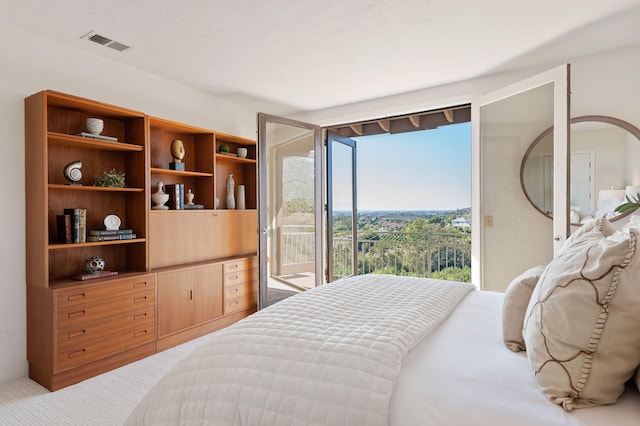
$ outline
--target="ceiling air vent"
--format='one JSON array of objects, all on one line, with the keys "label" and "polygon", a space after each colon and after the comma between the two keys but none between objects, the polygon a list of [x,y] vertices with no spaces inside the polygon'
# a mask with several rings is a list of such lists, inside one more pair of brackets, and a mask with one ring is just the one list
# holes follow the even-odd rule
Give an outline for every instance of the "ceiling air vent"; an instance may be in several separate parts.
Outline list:
[{"label": "ceiling air vent", "polygon": [[102,35],[96,33],[92,31],[84,35],[80,38],[85,38],[91,41],[104,46],[109,47],[120,52],[128,50],[130,46],[124,44],[113,40],[109,38]]}]

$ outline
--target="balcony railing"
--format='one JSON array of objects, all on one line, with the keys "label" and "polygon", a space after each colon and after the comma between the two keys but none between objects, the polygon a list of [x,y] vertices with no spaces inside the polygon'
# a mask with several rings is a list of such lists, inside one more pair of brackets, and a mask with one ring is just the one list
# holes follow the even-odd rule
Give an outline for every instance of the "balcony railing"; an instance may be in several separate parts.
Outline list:
[{"label": "balcony railing", "polygon": [[[471,235],[463,232],[439,233],[432,232],[418,233],[391,231],[359,233],[357,237],[357,254],[358,274],[376,273],[449,279],[470,282],[471,252]],[[282,233],[283,262],[289,265],[313,262],[313,227],[288,226]],[[352,246],[350,236],[334,236],[333,244],[334,280],[352,274],[351,257]]]}]

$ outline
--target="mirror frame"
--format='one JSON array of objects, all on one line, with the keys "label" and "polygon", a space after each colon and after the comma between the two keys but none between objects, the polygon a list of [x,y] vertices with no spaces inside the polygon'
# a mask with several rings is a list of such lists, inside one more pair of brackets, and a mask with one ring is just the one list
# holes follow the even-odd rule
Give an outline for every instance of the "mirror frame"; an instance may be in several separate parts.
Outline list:
[{"label": "mirror frame", "polygon": [[[585,122],[598,122],[607,123],[621,128],[632,134],[640,142],[640,129],[630,123],[623,120],[608,116],[596,115],[587,115],[576,117],[570,119],[570,124]],[[520,172],[520,182],[523,193],[530,204],[540,213],[550,219],[554,219],[551,215],[545,212],[533,202],[526,189],[524,182],[524,171],[525,165],[530,154],[537,144],[548,135],[553,132],[553,126],[544,131],[532,141],[524,155],[521,163]],[[612,222],[623,218],[636,210],[632,210],[619,215],[611,219]],[[573,226],[580,226],[581,224],[570,223]]]}]

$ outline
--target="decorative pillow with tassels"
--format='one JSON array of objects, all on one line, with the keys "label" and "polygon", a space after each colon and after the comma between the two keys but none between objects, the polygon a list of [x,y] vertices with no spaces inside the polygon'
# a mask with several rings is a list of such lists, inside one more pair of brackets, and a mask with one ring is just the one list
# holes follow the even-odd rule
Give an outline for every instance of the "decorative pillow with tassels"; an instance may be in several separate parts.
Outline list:
[{"label": "decorative pillow with tassels", "polygon": [[638,309],[640,305],[640,255],[636,254],[638,250],[638,230],[631,228],[614,233],[607,219],[601,219],[593,229],[575,236],[562,249],[559,255],[553,259],[542,274],[532,294],[524,320],[523,334],[529,359],[544,394],[554,403],[562,405],[565,410],[598,405],[615,403],[640,362],[640,317]]}]

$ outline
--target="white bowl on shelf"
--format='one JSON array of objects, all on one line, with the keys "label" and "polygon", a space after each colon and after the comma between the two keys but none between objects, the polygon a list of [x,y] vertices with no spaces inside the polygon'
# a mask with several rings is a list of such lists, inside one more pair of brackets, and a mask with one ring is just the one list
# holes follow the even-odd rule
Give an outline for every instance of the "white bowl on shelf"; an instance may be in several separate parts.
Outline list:
[{"label": "white bowl on shelf", "polygon": [[237,156],[240,158],[246,158],[247,156],[247,148],[237,148]]},{"label": "white bowl on shelf", "polygon": [[96,118],[87,118],[86,121],[86,128],[87,132],[92,133],[90,134],[98,135],[103,131],[104,127],[104,122],[102,119]]}]

